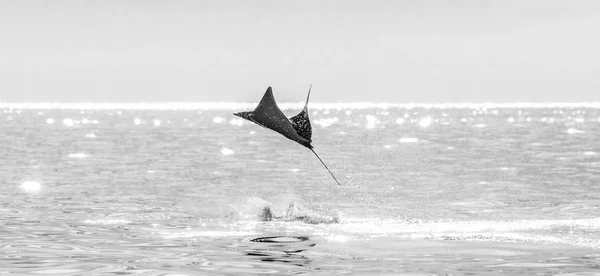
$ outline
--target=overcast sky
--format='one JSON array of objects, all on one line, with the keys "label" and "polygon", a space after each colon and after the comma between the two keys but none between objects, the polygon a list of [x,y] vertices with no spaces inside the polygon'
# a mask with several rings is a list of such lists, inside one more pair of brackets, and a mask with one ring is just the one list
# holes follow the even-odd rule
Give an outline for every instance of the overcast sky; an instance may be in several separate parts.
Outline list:
[{"label": "overcast sky", "polygon": [[352,102],[361,101],[384,102],[563,102],[600,101],[600,1],[556,0],[525,1],[521,0],[473,1],[418,0],[410,1],[332,1],[324,0],[306,1],[146,1],[17,1],[0,0],[0,101],[19,102],[97,102],[216,101],[257,102],[268,86],[272,85],[277,101],[303,102],[309,85],[313,84],[312,102]]}]

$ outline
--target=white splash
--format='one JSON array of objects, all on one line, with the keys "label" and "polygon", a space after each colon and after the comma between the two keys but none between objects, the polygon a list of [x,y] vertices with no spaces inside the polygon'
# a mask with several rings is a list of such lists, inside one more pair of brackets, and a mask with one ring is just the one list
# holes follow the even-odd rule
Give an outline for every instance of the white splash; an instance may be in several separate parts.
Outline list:
[{"label": "white splash", "polygon": [[222,154],[225,155],[230,155],[234,153],[234,151],[228,148],[222,148],[221,151]]},{"label": "white splash", "polygon": [[49,117],[46,121],[47,124],[52,124],[56,121],[54,119],[50,118]]},{"label": "white splash", "polygon": [[346,110],[345,113],[348,117],[349,116],[352,114],[352,111],[350,110]]},{"label": "white splash", "polygon": [[400,125],[404,123],[405,122],[404,118],[398,118],[395,122]]},{"label": "white splash", "polygon": [[512,123],[514,123],[515,119],[513,117],[509,117],[507,120],[507,122]]},{"label": "white splash", "polygon": [[257,235],[257,232],[233,231],[218,231],[199,231],[177,232],[169,232],[164,234],[163,237],[165,239],[178,239],[183,238],[204,237],[212,237],[210,238],[219,237],[229,237],[244,236]]},{"label": "white splash", "polygon": [[432,123],[432,118],[429,116],[423,118],[419,121],[419,125],[423,128],[428,128]]},{"label": "white splash", "polygon": [[34,193],[39,192],[41,188],[41,184],[39,182],[33,181],[25,181],[20,185],[21,189],[28,193]]},{"label": "white splash", "polygon": [[156,127],[160,126],[162,122],[158,119],[155,119],[153,122],[154,126]]},{"label": "white splash", "polygon": [[257,132],[253,131],[248,132],[253,135],[256,134],[256,133]]},{"label": "white splash", "polygon": [[213,123],[221,123],[225,121],[225,119],[221,117],[217,117],[219,116],[213,118]]},{"label": "white splash", "polygon": [[141,120],[140,118],[135,118],[134,121],[135,126],[136,125],[140,125],[142,121]]},{"label": "white splash", "polygon": [[576,117],[575,122],[580,123],[584,123],[585,121],[585,119],[583,118],[577,118]]},{"label": "white splash", "polygon": [[347,236],[341,235],[331,235],[329,236],[325,236],[325,239],[330,242],[344,243],[350,240],[351,239]]}]

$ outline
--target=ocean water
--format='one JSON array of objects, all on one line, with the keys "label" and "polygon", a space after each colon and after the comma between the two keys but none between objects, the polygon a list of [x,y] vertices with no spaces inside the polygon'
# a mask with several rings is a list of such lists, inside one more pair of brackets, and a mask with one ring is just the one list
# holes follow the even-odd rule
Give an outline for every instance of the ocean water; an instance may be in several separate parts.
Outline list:
[{"label": "ocean water", "polygon": [[[176,110],[143,106],[49,106],[1,105],[0,113],[0,274],[31,275],[494,275],[600,275],[600,108],[586,105],[368,106],[317,105],[309,111],[313,125],[313,146],[341,183],[339,187],[311,152],[273,132],[233,116],[232,112],[251,109],[252,104],[217,109],[191,106]],[[291,117],[299,110],[293,106],[283,111]]]}]

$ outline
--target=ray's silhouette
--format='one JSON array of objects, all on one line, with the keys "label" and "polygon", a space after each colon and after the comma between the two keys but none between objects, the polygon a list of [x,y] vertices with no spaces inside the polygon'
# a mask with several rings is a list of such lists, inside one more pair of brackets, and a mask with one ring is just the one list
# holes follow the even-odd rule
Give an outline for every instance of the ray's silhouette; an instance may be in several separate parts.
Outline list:
[{"label": "ray's silhouette", "polygon": [[338,185],[341,185],[331,171],[314,150],[311,144],[312,140],[312,129],[308,113],[308,103],[312,86],[311,84],[304,108],[300,113],[288,119],[276,104],[271,87],[268,88],[263,97],[256,108],[252,111],[233,113],[235,115],[253,122],[259,125],[272,130],[291,140],[296,142],[311,150],[331,175]]}]

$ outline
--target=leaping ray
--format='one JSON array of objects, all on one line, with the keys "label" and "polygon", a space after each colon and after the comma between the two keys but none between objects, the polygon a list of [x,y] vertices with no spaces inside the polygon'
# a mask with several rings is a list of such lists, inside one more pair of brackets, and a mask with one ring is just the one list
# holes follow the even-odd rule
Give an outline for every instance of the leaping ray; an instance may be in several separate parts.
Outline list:
[{"label": "leaping ray", "polygon": [[288,119],[278,107],[274,98],[271,86],[268,88],[263,97],[254,111],[250,111],[234,113],[235,115],[253,122],[259,125],[272,130],[291,140],[296,142],[310,149],[332,176],[338,185],[341,185],[331,171],[314,150],[311,144],[312,140],[312,129],[308,115],[308,102],[312,85],[310,86],[306,103],[302,111],[298,114]]}]

